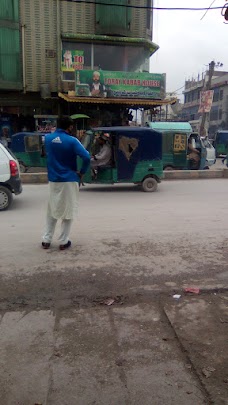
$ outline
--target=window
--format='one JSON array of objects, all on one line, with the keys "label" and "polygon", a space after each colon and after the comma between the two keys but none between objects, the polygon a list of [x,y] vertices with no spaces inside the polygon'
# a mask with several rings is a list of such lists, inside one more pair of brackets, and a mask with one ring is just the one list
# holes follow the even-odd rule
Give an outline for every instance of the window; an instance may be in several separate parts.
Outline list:
[{"label": "window", "polygon": [[211,109],[210,118],[211,121],[217,121],[218,119],[219,114],[218,107],[217,108],[213,108]]},{"label": "window", "polygon": [[99,44],[94,44],[94,68],[99,68],[103,70],[116,71],[135,71],[144,61],[147,56],[148,56],[146,50],[141,46],[136,47],[131,45]]},{"label": "window", "polygon": [[136,71],[149,56],[149,51],[142,46],[137,46],[113,43],[107,44],[73,42],[63,41],[62,44],[62,63],[61,67],[62,71],[62,79],[66,81],[75,81],[75,70],[88,70],[99,69],[113,71],[127,71],[132,72]]},{"label": "window", "polygon": [[212,146],[210,142],[206,139],[202,139],[202,142],[205,148],[212,148]]},{"label": "window", "polygon": [[220,90],[220,95],[219,96],[220,100],[223,100],[223,89]]},{"label": "window", "polygon": [[214,90],[213,102],[218,102],[219,100],[219,89],[218,88]]}]

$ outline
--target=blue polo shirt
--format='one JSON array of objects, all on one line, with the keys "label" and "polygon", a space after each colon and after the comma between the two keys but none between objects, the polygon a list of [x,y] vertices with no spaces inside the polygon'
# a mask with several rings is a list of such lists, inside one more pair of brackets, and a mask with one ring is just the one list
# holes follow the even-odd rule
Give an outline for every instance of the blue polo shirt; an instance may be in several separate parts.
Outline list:
[{"label": "blue polo shirt", "polygon": [[77,139],[67,134],[64,130],[58,129],[53,133],[49,134],[45,136],[45,148],[47,155],[47,160],[48,180],[52,182],[79,182],[80,179],[76,172],[78,171],[77,164],[77,155],[82,159],[82,166],[80,171],[83,175],[85,173],[90,163],[90,155],[88,152]]}]

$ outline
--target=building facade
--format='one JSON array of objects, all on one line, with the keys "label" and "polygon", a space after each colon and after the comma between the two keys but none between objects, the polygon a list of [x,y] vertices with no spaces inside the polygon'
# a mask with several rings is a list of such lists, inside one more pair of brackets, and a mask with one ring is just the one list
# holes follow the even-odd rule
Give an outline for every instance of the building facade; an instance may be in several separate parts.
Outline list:
[{"label": "building facade", "polygon": [[[228,72],[214,72],[211,88],[214,92],[212,107],[210,113],[208,133],[211,138],[218,129],[228,129]],[[182,111],[182,119],[190,122],[192,126],[194,131],[198,131],[200,124],[202,115],[198,112],[200,104],[200,93],[204,88],[205,82],[208,78],[207,79],[207,75],[200,80],[194,81],[195,80],[185,82],[184,99],[184,103]]]},{"label": "building facade", "polygon": [[[7,31],[8,41],[4,48],[1,40],[0,53],[1,64],[0,89],[0,101],[1,111],[31,117],[35,115],[58,115],[62,113],[68,113],[72,110],[59,99],[59,93],[67,94],[75,90],[76,72],[80,70],[131,72],[149,72],[149,57],[158,50],[158,46],[152,42],[153,24],[152,0],[107,0],[92,3],[85,1],[77,2],[65,0],[1,0],[4,4],[0,9],[0,37]],[[23,125],[33,130],[33,126],[24,124],[22,118],[21,130]],[[7,48],[8,55],[4,63],[5,48]]]},{"label": "building facade", "polygon": [[150,56],[158,47],[152,43],[152,10],[136,9],[131,9],[123,6],[132,5],[143,5],[152,4],[152,1],[142,0],[109,0],[110,4],[118,4],[124,7],[111,7],[101,4],[77,3],[61,0],[20,0],[20,6],[21,26],[24,27],[24,39],[25,57],[24,64],[26,92],[39,92],[44,87],[52,93],[71,90],[75,79],[74,69],[68,69],[63,67],[65,51],[70,50],[75,57],[83,56],[83,69],[95,69],[123,71],[134,71],[146,64]]}]

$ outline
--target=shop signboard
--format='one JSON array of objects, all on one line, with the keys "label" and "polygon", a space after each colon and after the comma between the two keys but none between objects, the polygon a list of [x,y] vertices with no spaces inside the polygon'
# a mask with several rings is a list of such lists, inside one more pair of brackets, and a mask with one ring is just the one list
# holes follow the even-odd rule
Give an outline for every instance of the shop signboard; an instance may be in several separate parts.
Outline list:
[{"label": "shop signboard", "polygon": [[71,50],[63,49],[62,52],[62,57],[61,70],[67,72],[73,72],[77,70],[82,70],[84,65],[84,51],[82,50]]},{"label": "shop signboard", "polygon": [[165,95],[165,90],[166,74],[156,74],[143,72],[129,72],[107,71],[102,71],[83,70],[76,72],[76,86],[75,91],[77,96],[92,97],[128,98],[151,99],[164,99]]},{"label": "shop signboard", "polygon": [[36,131],[44,134],[47,133],[51,133],[55,131],[57,126],[57,116],[35,115],[37,116],[34,116],[36,124]]}]

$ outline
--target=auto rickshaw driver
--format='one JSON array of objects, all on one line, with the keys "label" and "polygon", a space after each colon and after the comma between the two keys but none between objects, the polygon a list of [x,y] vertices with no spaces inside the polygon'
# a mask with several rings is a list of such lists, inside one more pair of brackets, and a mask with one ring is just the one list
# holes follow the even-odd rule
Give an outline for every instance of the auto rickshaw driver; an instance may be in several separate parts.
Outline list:
[{"label": "auto rickshaw driver", "polygon": [[194,138],[191,134],[188,140],[188,156],[190,161],[192,161],[192,164],[193,168],[198,168],[199,163],[200,159],[200,154],[199,150],[194,147],[192,141],[193,143]]}]

